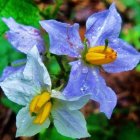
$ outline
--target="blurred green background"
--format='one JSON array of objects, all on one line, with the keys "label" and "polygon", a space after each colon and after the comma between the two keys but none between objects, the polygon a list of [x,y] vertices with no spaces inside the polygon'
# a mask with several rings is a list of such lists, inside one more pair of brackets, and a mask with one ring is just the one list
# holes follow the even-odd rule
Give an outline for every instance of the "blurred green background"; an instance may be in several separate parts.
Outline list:
[{"label": "blurred green background", "polygon": [[[0,76],[4,68],[9,65],[10,66],[12,61],[27,57],[13,49],[9,42],[6,40],[5,33],[8,29],[6,25],[2,22],[1,17],[12,17],[18,22],[27,25],[33,26],[41,30],[44,39],[46,43],[46,47],[48,50],[49,43],[48,36],[41,28],[39,24],[39,20],[46,19],[55,19],[59,20],[63,22],[72,23],[77,22],[81,25],[80,28],[80,34],[82,39],[84,38],[85,26],[86,19],[92,14],[99,11],[103,10],[109,7],[113,0],[0,0]],[[110,74],[103,72],[102,74],[106,80],[108,85],[113,88],[117,94],[118,98],[118,103],[116,109],[114,110],[112,118],[109,121],[104,114],[98,112],[98,104],[94,102],[89,102],[82,110],[86,117],[88,130],[92,136],[86,140],[94,140],[140,140],[140,84],[140,65],[138,65],[134,71],[116,74]],[[29,138],[19,137],[21,138],[15,138],[16,127],[15,126],[15,117],[20,107],[7,99],[1,91],[0,94],[0,120],[1,124],[0,129],[0,140],[12,140],[16,139],[23,140],[70,140],[72,139],[59,135],[52,124],[49,129],[43,131],[37,135],[33,137]],[[120,13],[123,20],[122,31],[120,37],[128,42],[134,46],[138,50],[140,50],[140,0],[116,0],[116,4],[117,8]],[[47,66],[53,82],[53,87],[58,87],[62,84],[65,84],[68,79],[68,76],[70,71],[70,67],[67,63],[70,58],[63,57],[59,57],[48,53]]]}]

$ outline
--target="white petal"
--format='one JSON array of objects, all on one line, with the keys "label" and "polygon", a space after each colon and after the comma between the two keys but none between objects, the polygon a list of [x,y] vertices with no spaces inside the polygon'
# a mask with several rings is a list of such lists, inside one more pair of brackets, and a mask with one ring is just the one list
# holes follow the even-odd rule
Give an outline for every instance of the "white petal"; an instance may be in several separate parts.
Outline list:
[{"label": "white petal", "polygon": [[40,91],[40,89],[34,85],[35,84],[30,81],[26,79],[25,80],[22,72],[23,71],[17,71],[16,73],[12,74],[2,82],[1,81],[0,85],[8,99],[18,104],[22,105],[26,105],[33,96]]},{"label": "white petal", "polygon": [[24,73],[24,76],[33,81],[37,83],[36,84],[41,86],[42,87],[48,86],[50,89],[51,85],[51,80],[48,72],[45,66],[42,61],[36,46],[35,45],[27,55],[27,63],[25,67],[25,69],[23,73]]},{"label": "white petal", "polygon": [[63,135],[68,137],[75,138],[83,138],[88,137],[90,136],[88,132],[87,131],[85,118],[84,117],[80,111],[73,111],[69,110],[63,106],[59,105],[61,106],[55,106],[55,104],[52,110],[52,114],[54,122],[54,124],[58,132]]},{"label": "white petal", "polygon": [[70,110],[76,110],[80,109],[89,101],[90,97],[90,95],[85,95],[77,97],[75,97],[68,99],[70,98],[65,98],[65,96],[63,95],[64,94],[58,91],[52,90],[52,97],[57,98],[56,102],[58,105],[61,104],[66,107]]},{"label": "white petal", "polygon": [[23,136],[32,136],[38,133],[43,129],[48,128],[50,124],[50,120],[48,118],[42,125],[34,124],[33,125],[33,121],[34,117],[31,117],[29,113],[29,109],[30,108],[26,107],[22,109],[21,109],[18,114],[16,120],[16,124],[17,128],[16,137]]}]

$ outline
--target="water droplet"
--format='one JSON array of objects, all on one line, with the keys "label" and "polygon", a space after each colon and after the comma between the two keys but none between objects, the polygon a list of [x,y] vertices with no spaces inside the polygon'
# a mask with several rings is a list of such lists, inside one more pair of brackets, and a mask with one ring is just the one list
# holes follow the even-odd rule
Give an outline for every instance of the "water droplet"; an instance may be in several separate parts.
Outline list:
[{"label": "water droplet", "polygon": [[75,49],[79,49],[79,46],[77,45],[75,45]]},{"label": "water droplet", "polygon": [[79,60],[81,57],[80,53],[78,56]]},{"label": "water droplet", "polygon": [[82,73],[86,73],[84,74],[88,73],[88,68],[87,67],[83,67],[82,69]]},{"label": "water droplet", "polygon": [[99,31],[101,28],[102,27],[98,27],[97,30]]},{"label": "water droplet", "polygon": [[81,61],[77,61],[79,62],[76,64],[81,65]]},{"label": "water droplet", "polygon": [[89,90],[89,86],[86,84],[85,84],[80,88],[82,89],[80,89],[83,94],[87,94],[88,88]]},{"label": "water droplet", "polygon": [[91,37],[93,38],[91,39],[96,40],[96,37],[94,36]]}]

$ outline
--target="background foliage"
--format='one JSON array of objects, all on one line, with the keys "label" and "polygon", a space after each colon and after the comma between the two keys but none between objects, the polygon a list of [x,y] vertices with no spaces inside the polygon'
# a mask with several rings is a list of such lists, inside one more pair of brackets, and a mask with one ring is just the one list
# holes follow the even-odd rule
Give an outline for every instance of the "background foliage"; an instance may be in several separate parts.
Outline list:
[{"label": "background foliage", "polygon": [[[16,51],[5,38],[5,33],[8,29],[6,25],[2,22],[1,17],[12,17],[18,22],[27,25],[33,26],[40,29],[39,23],[38,21],[42,19],[57,19],[62,21],[71,23],[75,22],[79,22],[81,25],[80,31],[82,39],[85,29],[85,22],[88,16],[95,12],[100,11],[108,7],[112,0],[89,0],[85,1],[79,0],[47,0],[49,1],[41,0],[0,0],[0,59],[0,76],[3,70],[7,65],[11,65],[12,62],[18,59],[25,58],[26,56]],[[136,66],[136,70],[131,73],[123,74],[119,75],[110,75],[110,79],[108,79],[106,74],[103,74],[112,88],[118,93],[118,105],[114,112],[111,120],[107,120],[104,114],[98,113],[98,109],[96,107],[96,103],[91,102],[82,110],[86,117],[88,129],[92,137],[88,139],[93,140],[125,140],[140,140],[140,122],[138,114],[139,110],[140,100],[140,95],[134,93],[139,93],[140,89],[138,87],[140,80],[140,65]],[[120,37],[132,44],[136,49],[140,50],[140,1],[136,0],[117,0],[116,3],[118,9],[123,19],[123,26],[122,31]],[[0,122],[4,122],[0,127],[0,139],[10,138],[11,140],[15,139],[14,137],[16,129],[15,128],[15,115],[21,107],[8,100],[1,92],[0,95],[1,98],[0,103]],[[65,56],[61,57],[56,56],[48,53],[46,61],[49,72],[53,81],[53,86],[58,87],[62,84],[63,86],[66,80],[67,82],[70,67],[67,63],[69,58],[66,59]],[[36,136],[30,139],[47,140],[72,140],[69,138],[59,135],[55,129],[52,124],[49,129],[43,131]],[[42,35],[46,43],[47,50],[49,45],[49,40],[47,34],[42,31]],[[125,94],[130,90],[134,91],[132,95],[129,94],[131,93]],[[130,77],[135,77],[131,79],[134,85],[130,85]],[[22,137],[18,139],[25,140]]]}]

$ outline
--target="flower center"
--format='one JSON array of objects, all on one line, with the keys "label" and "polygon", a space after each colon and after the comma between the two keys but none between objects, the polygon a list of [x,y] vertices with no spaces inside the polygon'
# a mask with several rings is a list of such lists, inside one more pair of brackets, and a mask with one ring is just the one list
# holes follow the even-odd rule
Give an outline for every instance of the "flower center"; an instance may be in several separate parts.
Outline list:
[{"label": "flower center", "polygon": [[33,122],[33,123],[37,124],[41,124],[44,123],[44,122],[49,116],[52,106],[52,104],[50,100],[51,98],[50,93],[46,92],[44,92],[39,95],[35,96],[32,100],[30,104],[29,109],[31,116],[35,115],[36,116]]},{"label": "flower center", "polygon": [[117,56],[117,52],[115,52],[112,48],[103,46],[95,46],[97,47],[93,47],[89,48],[85,56],[86,61],[91,64],[95,65],[99,65],[106,64],[110,63],[116,60]]}]

